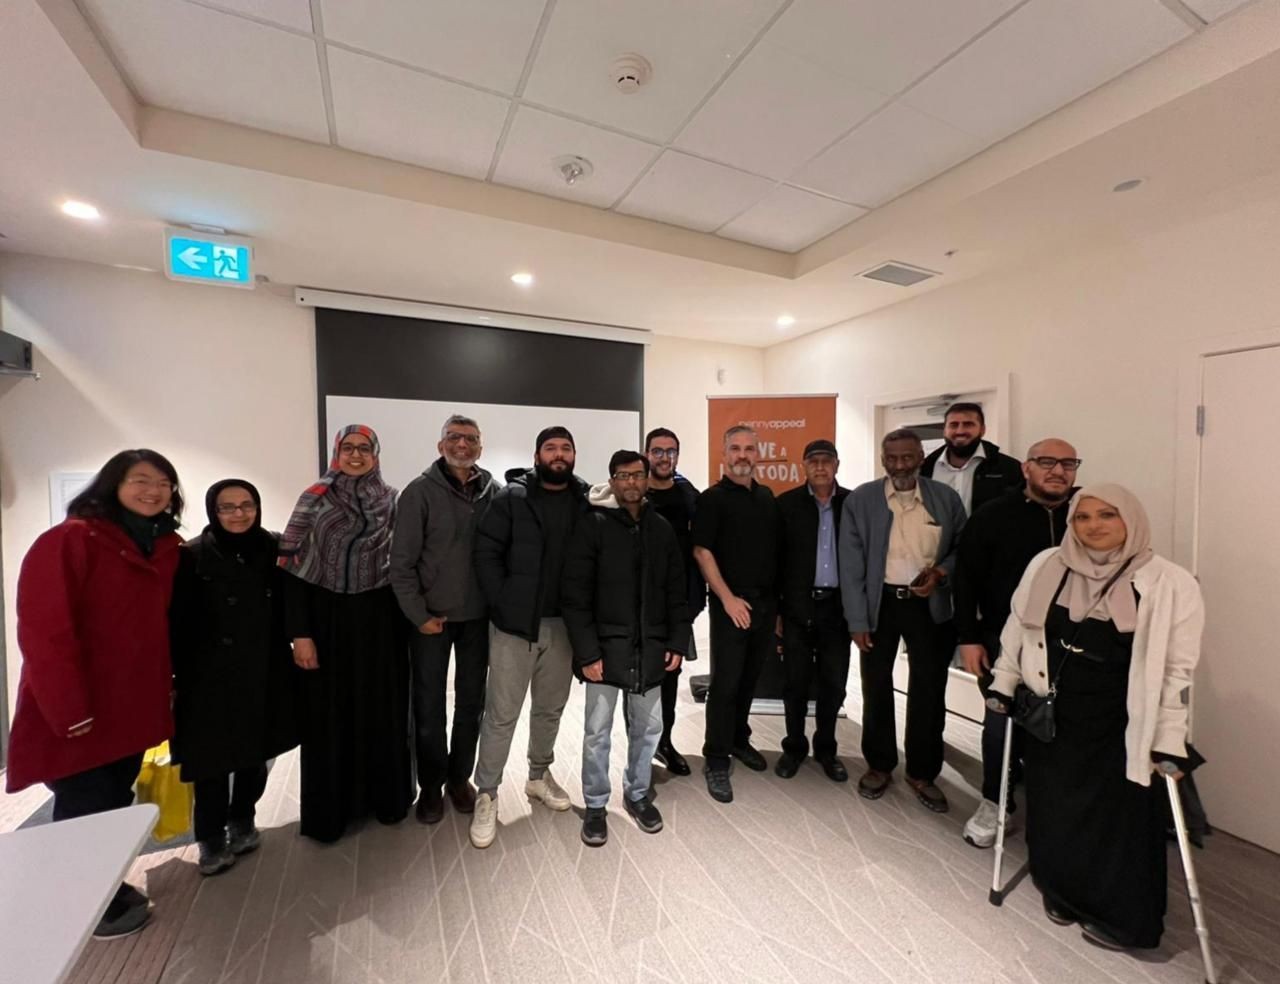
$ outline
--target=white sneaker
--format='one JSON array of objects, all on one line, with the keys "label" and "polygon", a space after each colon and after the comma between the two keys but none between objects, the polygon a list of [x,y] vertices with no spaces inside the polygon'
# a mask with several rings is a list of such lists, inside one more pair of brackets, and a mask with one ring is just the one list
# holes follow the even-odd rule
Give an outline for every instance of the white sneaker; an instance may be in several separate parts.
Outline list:
[{"label": "white sneaker", "polygon": [[477,797],[469,831],[470,839],[474,847],[481,849],[486,848],[491,845],[496,836],[496,828],[498,812],[495,799],[487,793],[480,793]]},{"label": "white sneaker", "polygon": [[[997,803],[984,799],[975,812],[966,823],[963,829],[963,837],[966,842],[975,847],[982,849],[993,847],[996,838],[999,807]],[[1005,829],[1007,834],[1013,830],[1015,825],[1012,815],[1006,814]]]},{"label": "white sneaker", "polygon": [[536,800],[555,811],[568,811],[571,806],[571,801],[565,790],[557,783],[548,769],[541,779],[526,781],[525,794],[531,801]]}]

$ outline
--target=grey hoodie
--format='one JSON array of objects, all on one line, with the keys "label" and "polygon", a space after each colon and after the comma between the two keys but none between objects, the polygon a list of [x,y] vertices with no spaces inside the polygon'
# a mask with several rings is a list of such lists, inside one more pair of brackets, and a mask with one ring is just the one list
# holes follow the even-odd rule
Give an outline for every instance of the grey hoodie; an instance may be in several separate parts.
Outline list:
[{"label": "grey hoodie", "polygon": [[399,497],[390,562],[390,580],[402,611],[412,624],[419,627],[431,617],[444,616],[455,622],[485,617],[486,608],[472,566],[472,543],[475,524],[500,486],[490,473],[476,466],[478,489],[471,500],[450,481],[443,459],[438,459],[424,473],[410,482]]}]

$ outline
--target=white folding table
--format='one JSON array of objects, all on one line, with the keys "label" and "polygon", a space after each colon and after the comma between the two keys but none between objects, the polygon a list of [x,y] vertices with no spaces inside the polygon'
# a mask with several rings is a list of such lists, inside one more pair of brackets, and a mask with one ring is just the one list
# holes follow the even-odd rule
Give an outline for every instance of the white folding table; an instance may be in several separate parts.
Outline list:
[{"label": "white folding table", "polygon": [[143,804],[117,810],[0,834],[0,974],[0,984],[59,984],[69,973],[134,859],[145,843],[159,816],[154,804]]}]

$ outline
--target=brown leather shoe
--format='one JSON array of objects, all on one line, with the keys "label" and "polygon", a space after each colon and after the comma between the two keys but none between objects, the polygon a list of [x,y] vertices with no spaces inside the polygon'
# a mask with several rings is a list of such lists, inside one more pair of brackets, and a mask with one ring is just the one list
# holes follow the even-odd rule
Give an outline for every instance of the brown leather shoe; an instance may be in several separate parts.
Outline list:
[{"label": "brown leather shoe", "polygon": [[443,816],[443,797],[439,786],[421,790],[415,809],[415,815],[418,821],[425,824],[439,823]]},{"label": "brown leather shoe", "polygon": [[446,790],[455,810],[463,814],[470,814],[474,813],[477,794],[475,787],[468,780],[458,784],[452,783],[446,784]]},{"label": "brown leather shoe", "polygon": [[930,810],[937,813],[947,813],[949,809],[949,804],[943,792],[931,781],[914,779],[907,776],[907,782],[923,805]]},{"label": "brown leather shoe", "polygon": [[858,786],[859,794],[864,798],[872,800],[878,799],[884,794],[892,780],[891,774],[874,769],[870,769],[859,779]]}]

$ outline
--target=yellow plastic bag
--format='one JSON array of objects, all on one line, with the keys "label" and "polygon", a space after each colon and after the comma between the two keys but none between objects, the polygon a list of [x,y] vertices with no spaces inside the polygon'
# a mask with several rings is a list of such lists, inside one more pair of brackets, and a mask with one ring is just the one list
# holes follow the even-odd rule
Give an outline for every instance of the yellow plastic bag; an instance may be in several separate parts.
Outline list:
[{"label": "yellow plastic bag", "polygon": [[168,741],[146,752],[136,785],[137,801],[156,804],[159,809],[159,817],[153,832],[156,841],[166,841],[186,833],[192,826],[193,789],[191,785],[180,780],[179,767],[171,763]]}]

